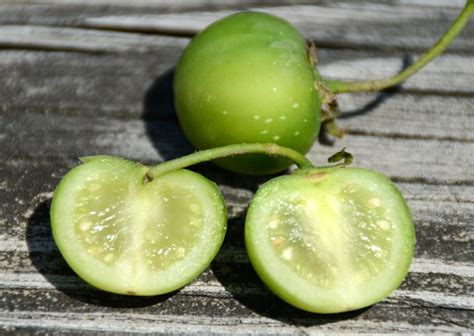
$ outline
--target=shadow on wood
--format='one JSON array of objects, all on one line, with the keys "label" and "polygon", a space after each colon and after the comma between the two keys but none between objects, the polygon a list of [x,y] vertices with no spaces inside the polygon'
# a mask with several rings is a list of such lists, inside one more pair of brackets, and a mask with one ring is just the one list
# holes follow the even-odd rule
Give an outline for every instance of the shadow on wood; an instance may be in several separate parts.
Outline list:
[{"label": "shadow on wood", "polygon": [[37,271],[43,275],[46,280],[58,290],[70,298],[88,304],[97,306],[117,308],[136,308],[150,306],[167,300],[179,291],[176,291],[165,295],[148,297],[129,296],[110,293],[99,290],[89,285],[80,279],[66,263],[56,246],[54,242],[51,230],[50,217],[49,213],[51,200],[47,200],[39,204],[28,221],[26,236],[31,261]]},{"label": "shadow on wood", "polygon": [[[163,157],[167,161],[194,152],[195,150],[186,138],[179,125],[176,113],[174,108],[173,93],[173,78],[174,68],[171,68],[162,75],[156,78],[148,89],[143,99],[143,109],[142,118],[144,121],[147,134],[154,147]],[[172,128],[172,132],[165,132],[159,128],[159,124],[154,121],[168,121]],[[173,134],[171,139],[169,134]]]},{"label": "shadow on wood", "polygon": [[[402,84],[392,87],[388,88],[379,92],[378,93],[375,98],[363,106],[354,110],[342,111],[341,115],[337,118],[340,120],[349,119],[367,114],[374,110],[376,108],[394,95],[400,92]],[[333,137],[326,133],[321,131],[318,136],[319,144],[326,146],[334,146],[337,140]],[[410,66],[413,62],[413,58],[409,55],[405,55],[402,61],[402,66],[398,73],[400,73]],[[340,109],[343,110],[343,107]]]}]

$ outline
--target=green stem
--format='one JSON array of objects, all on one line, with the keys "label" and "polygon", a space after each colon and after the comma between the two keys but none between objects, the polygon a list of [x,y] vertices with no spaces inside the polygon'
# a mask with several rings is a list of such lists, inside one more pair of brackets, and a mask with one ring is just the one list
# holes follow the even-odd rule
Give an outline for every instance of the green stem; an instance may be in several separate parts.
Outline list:
[{"label": "green stem", "polygon": [[306,168],[313,167],[312,163],[302,154],[292,149],[284,147],[271,143],[252,143],[250,144],[241,144],[231,145],[199,151],[176,159],[159,164],[153,167],[147,172],[147,176],[149,179],[153,179],[162,174],[203,162],[226,157],[254,153],[259,153],[271,156],[278,156],[291,160],[301,168]]},{"label": "green stem", "polygon": [[474,12],[474,0],[468,0],[463,10],[453,23],[446,33],[426,52],[414,63],[396,76],[390,78],[377,80],[363,81],[345,82],[336,80],[324,79],[323,80],[324,85],[334,93],[342,93],[368,91],[377,91],[399,84],[417,72],[428,63],[442,53],[448,46],[460,33]]}]

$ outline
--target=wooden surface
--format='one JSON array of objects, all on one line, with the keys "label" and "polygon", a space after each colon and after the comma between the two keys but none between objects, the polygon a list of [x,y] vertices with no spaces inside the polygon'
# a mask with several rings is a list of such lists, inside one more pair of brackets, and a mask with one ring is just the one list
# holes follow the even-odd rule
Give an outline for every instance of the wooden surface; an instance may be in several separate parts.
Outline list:
[{"label": "wooden surface", "polygon": [[434,42],[460,10],[463,1],[394,0],[357,2],[331,1],[128,1],[116,0],[86,1],[73,0],[0,2],[0,328],[0,333],[49,334],[117,334],[139,332],[173,333],[286,334],[361,332],[453,333],[472,332],[474,317],[474,229],[474,21],[466,29],[448,51],[397,90],[375,94],[341,95],[340,101],[343,111],[340,123],[350,129],[343,141],[330,142],[323,138],[308,155],[316,163],[323,163],[326,157],[344,146],[355,155],[354,165],[378,170],[393,179],[406,197],[415,222],[417,235],[416,256],[406,281],[384,301],[366,309],[338,315],[315,315],[294,309],[273,296],[258,279],[248,262],[243,244],[243,225],[247,203],[264,177],[243,177],[220,170],[210,165],[201,165],[195,169],[218,183],[224,194],[229,210],[228,233],[222,249],[213,263],[196,281],[171,295],[147,298],[123,297],[94,290],[79,279],[66,265],[52,241],[48,212],[52,192],[62,176],[79,162],[76,157],[101,153],[121,156],[147,163],[163,161],[193,151],[179,130],[173,108],[171,86],[173,66],[191,36],[213,20],[237,10],[255,8],[286,17],[319,47],[320,69],[325,76],[348,79],[376,78],[394,74]]}]

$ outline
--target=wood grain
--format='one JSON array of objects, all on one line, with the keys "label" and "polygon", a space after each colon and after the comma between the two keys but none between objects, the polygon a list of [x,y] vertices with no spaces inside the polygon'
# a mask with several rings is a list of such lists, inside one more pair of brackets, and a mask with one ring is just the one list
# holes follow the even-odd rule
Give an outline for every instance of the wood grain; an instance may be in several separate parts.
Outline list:
[{"label": "wood grain", "polygon": [[[327,6],[316,5],[310,6],[256,7],[251,8],[283,17],[295,25],[306,38],[314,40],[318,48],[359,49],[423,51],[433,44],[450,25],[445,23],[453,21],[459,12],[459,8],[444,8],[441,12],[439,8],[405,6],[346,4]],[[67,51],[73,45],[90,52],[90,47],[82,40],[88,40],[92,44],[96,43],[91,37],[98,38],[96,49],[102,51],[99,31],[106,30],[165,35],[192,36],[212,22],[236,11],[200,12],[192,12],[155,14],[151,13],[134,15],[112,15],[100,16],[94,13],[69,21],[65,19],[59,22],[38,19],[35,15],[29,16],[19,25],[15,22],[11,22],[11,17],[15,14],[0,16],[0,23],[5,23],[0,31],[0,46],[22,48],[29,47],[42,47],[49,50],[62,44]],[[474,43],[470,37],[474,32],[474,24],[470,23],[450,47],[450,52],[471,53],[474,49]],[[119,35],[103,32],[104,36],[114,37]],[[70,38],[73,33],[79,35],[77,41]],[[139,40],[151,40],[141,36],[135,36]],[[107,45],[115,45],[113,40]],[[358,15],[352,15],[356,10]]]}]

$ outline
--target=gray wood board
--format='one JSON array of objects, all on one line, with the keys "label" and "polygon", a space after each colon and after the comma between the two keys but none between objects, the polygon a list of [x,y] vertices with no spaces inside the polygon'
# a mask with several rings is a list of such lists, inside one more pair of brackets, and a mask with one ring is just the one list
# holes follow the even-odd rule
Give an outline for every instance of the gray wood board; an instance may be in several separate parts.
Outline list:
[{"label": "gray wood board", "polygon": [[[460,8],[421,7],[402,5],[396,6],[376,4],[343,3],[345,4],[268,7],[250,7],[256,10],[265,11],[285,18],[294,24],[306,38],[314,40],[319,47],[340,49],[349,48],[355,49],[398,50],[411,50],[422,51],[432,45],[460,12]],[[116,43],[115,39],[127,35],[113,34],[109,31],[125,31],[138,33],[176,35],[193,35],[212,22],[236,11],[197,11],[174,13],[150,10],[144,13],[135,14],[123,10],[111,15],[94,12],[76,16],[68,19],[68,15],[60,16],[60,20],[55,16],[51,17],[45,14],[23,14],[18,22],[14,19],[18,14],[8,7],[0,13],[0,21],[3,25],[0,31],[0,46],[16,47],[57,48],[62,47],[66,49],[74,47],[90,51],[90,44],[95,45],[95,50],[103,51],[101,39],[110,38],[110,43],[105,43],[109,48]],[[471,21],[450,48],[451,52],[470,53],[474,50],[474,43],[471,37],[474,32],[474,25]],[[131,46],[153,40],[143,35],[128,35],[136,40]],[[31,11],[38,11],[34,6]]]},{"label": "gray wood board", "polygon": [[[473,174],[474,60],[472,35],[474,27],[472,23],[449,51],[396,90],[375,94],[342,95],[339,99],[343,112],[339,123],[350,131],[346,137],[331,144],[326,138],[315,144],[308,157],[321,164],[332,153],[344,146],[355,155],[355,165],[378,170],[394,180],[408,201],[417,230],[416,254],[409,276],[399,289],[381,303],[357,312],[329,316],[304,313],[281,302],[262,285],[249,264],[243,243],[243,225],[247,204],[264,177],[243,177],[206,165],[196,166],[196,170],[218,183],[226,200],[229,213],[229,227],[224,245],[214,262],[196,281],[173,294],[154,298],[123,297],[94,290],[77,278],[61,258],[52,240],[48,212],[52,192],[62,176],[78,162],[76,157],[93,154],[113,154],[148,163],[161,162],[193,151],[181,132],[173,110],[171,87],[172,70],[189,38],[177,35],[193,34],[209,22],[225,13],[247,7],[265,8],[294,22],[308,37],[321,42],[319,51],[320,69],[324,75],[344,79],[377,78],[396,73],[441,34],[459,10],[460,2],[419,2],[389,1],[382,3],[318,2],[318,6],[284,6],[290,2],[274,2],[271,7],[266,1],[232,2],[199,1],[183,2],[156,1],[116,2],[120,6],[110,6],[110,1],[26,1],[22,4],[0,4],[0,45],[10,50],[0,50],[0,290],[0,330],[10,333],[37,333],[121,334],[134,332],[264,334],[367,332],[468,332],[474,330],[473,261],[474,178]],[[323,23],[314,31],[314,22]]]}]

